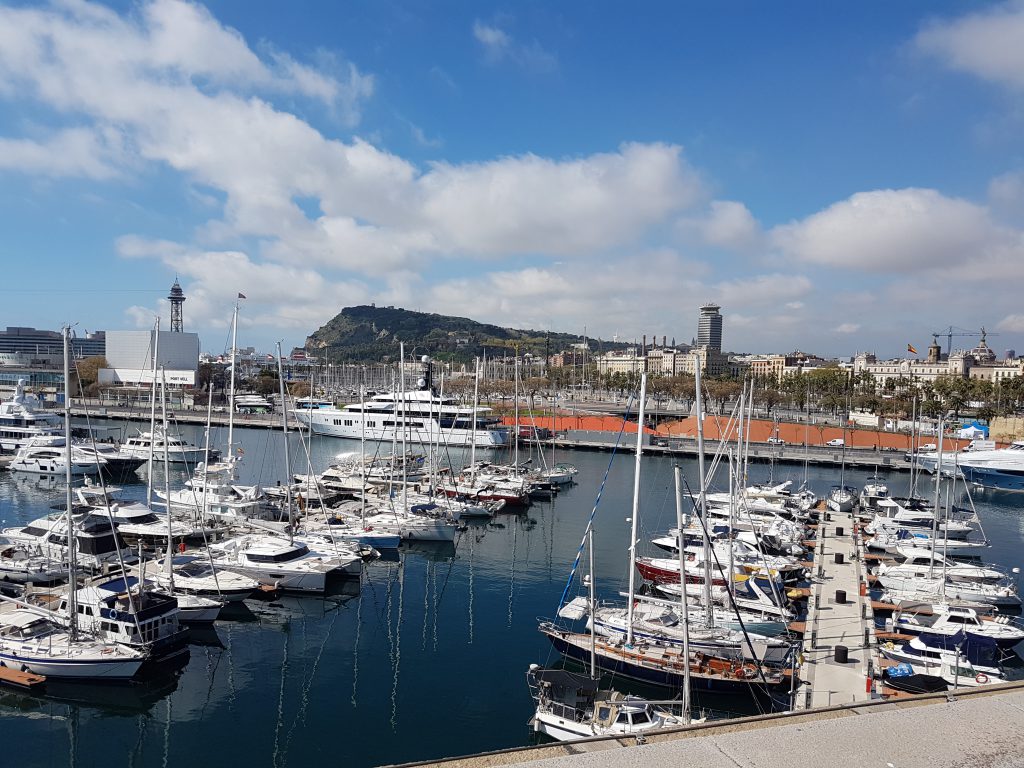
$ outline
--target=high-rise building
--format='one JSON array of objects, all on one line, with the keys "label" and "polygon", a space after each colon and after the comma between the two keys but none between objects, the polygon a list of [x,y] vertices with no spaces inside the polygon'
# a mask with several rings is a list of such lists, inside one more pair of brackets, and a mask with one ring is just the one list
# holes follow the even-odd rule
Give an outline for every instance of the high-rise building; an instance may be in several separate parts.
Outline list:
[{"label": "high-rise building", "polygon": [[722,346],[722,336],[723,318],[719,312],[720,306],[710,302],[701,306],[698,325],[698,331],[696,340],[697,346],[704,346],[712,350],[721,352]]}]

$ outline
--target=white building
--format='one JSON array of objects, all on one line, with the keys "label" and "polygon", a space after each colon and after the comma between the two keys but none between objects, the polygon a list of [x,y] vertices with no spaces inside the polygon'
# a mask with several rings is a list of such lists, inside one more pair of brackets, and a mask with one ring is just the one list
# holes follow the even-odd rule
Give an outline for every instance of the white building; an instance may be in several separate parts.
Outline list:
[{"label": "white building", "polygon": [[157,349],[158,367],[164,367],[168,385],[190,387],[195,386],[198,372],[200,345],[198,334],[191,333],[160,331],[158,347],[156,343],[156,333],[152,330],[137,331],[107,331],[106,336],[106,357],[109,367],[99,371],[99,383],[106,385],[135,385],[152,382],[153,376],[153,351]]}]

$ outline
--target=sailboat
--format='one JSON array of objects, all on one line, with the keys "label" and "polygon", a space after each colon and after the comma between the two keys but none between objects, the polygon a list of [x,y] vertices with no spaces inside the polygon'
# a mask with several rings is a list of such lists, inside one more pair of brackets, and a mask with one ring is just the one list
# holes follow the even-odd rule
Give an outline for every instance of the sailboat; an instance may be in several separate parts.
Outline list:
[{"label": "sailboat", "polygon": [[[637,680],[675,688],[692,685],[694,689],[758,694],[789,688],[789,676],[778,667],[767,666],[759,660],[758,651],[750,642],[735,644],[739,651],[730,658],[689,647],[689,632],[684,632],[680,646],[641,637],[636,630],[636,572],[635,568],[640,489],[640,468],[642,455],[644,402],[646,397],[646,374],[641,374],[639,417],[634,478],[632,528],[630,548],[629,588],[623,632],[614,636],[596,637],[562,628],[553,622],[542,622],[539,628],[549,639],[556,650],[568,657],[583,661],[592,656],[597,667]],[[579,602],[571,601],[558,612],[564,618],[580,618],[587,612]],[[702,430],[698,430],[698,452],[703,485]],[[593,618],[600,613],[595,609],[591,624],[592,632],[597,625]],[[681,615],[688,618],[689,610],[682,610]],[[709,595],[704,604],[712,605]],[[710,593],[711,585],[708,580],[706,590]],[[702,484],[701,501],[705,497]],[[707,626],[711,633],[719,631]]]},{"label": "sailboat", "polygon": [[[16,605],[17,609],[0,611],[0,665],[41,675],[84,679],[128,679],[134,676],[149,656],[148,648],[131,648],[119,643],[107,642],[79,629],[79,618],[85,614],[86,605],[79,613],[77,605],[77,570],[75,537],[68,536],[69,577],[70,581],[68,596],[71,608],[63,618],[46,610],[11,598],[2,597],[7,603]],[[71,423],[69,386],[70,373],[69,328],[63,328],[65,400],[65,435],[69,444]],[[67,530],[74,533],[71,466],[65,465]]]},{"label": "sailboat", "polygon": [[[178,617],[180,621],[193,624],[202,623],[211,623],[217,619],[224,605],[222,601],[190,592],[179,592],[176,588],[173,560],[174,546],[173,523],[169,509],[166,516],[167,529],[165,558],[163,564],[163,578],[155,591],[173,598],[177,601],[179,610]],[[161,407],[163,428],[166,434],[168,425],[166,407],[166,371],[161,367]],[[165,492],[169,498],[170,459],[168,447],[165,442],[163,454]]]},{"label": "sailboat", "polygon": [[[335,542],[314,536],[299,539],[293,535],[292,508],[289,497],[286,502],[289,520],[286,533],[275,535],[247,533],[210,546],[211,560],[213,566],[254,578],[262,584],[289,591],[320,593],[325,592],[328,576],[334,574],[346,574],[358,576],[361,570],[361,557],[356,553],[342,548]],[[291,475],[287,445],[287,409],[283,409],[283,428],[285,440],[286,477]],[[231,445],[232,433],[229,420],[229,454]]]}]

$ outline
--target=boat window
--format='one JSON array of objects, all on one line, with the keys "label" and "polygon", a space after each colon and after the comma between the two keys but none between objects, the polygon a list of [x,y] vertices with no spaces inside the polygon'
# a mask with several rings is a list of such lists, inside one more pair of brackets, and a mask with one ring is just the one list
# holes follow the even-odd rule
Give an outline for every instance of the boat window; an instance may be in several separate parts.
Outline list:
[{"label": "boat window", "polygon": [[251,562],[264,563],[276,563],[289,561],[303,557],[309,553],[308,546],[302,545],[283,552],[271,555],[254,553],[251,552],[246,555]]},{"label": "boat window", "polygon": [[632,714],[632,721],[634,725],[647,723],[651,721],[649,714],[645,711],[641,711]]},{"label": "boat window", "polygon": [[616,719],[616,722],[625,724],[629,724],[629,717],[628,713],[624,712],[620,712]]},{"label": "boat window", "polygon": [[961,624],[965,623],[964,617],[952,614],[947,616],[947,621],[951,623],[961,623]]},{"label": "boat window", "polygon": [[31,525],[24,528],[21,532],[27,535],[40,536],[45,536],[48,530]]}]

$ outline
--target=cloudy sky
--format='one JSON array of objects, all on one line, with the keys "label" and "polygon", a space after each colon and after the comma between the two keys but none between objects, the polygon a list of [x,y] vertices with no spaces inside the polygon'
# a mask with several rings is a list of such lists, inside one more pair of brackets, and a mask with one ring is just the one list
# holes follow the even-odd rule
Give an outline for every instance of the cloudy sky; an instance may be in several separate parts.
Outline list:
[{"label": "cloudy sky", "polygon": [[673,2],[627,3],[301,1],[288,3],[59,0],[51,4],[0,3],[0,250],[4,272],[0,324],[86,330],[146,327],[168,314],[164,297],[177,275],[186,293],[185,322],[210,352],[226,348],[232,302],[242,292],[240,345],[296,345],[345,306],[374,302],[516,326],[631,340],[645,334],[688,340],[695,334],[697,306],[710,299],[723,305],[726,348],[741,351],[902,354],[909,342],[922,350],[936,329],[988,327],[993,348],[1024,348],[1024,2]]}]

